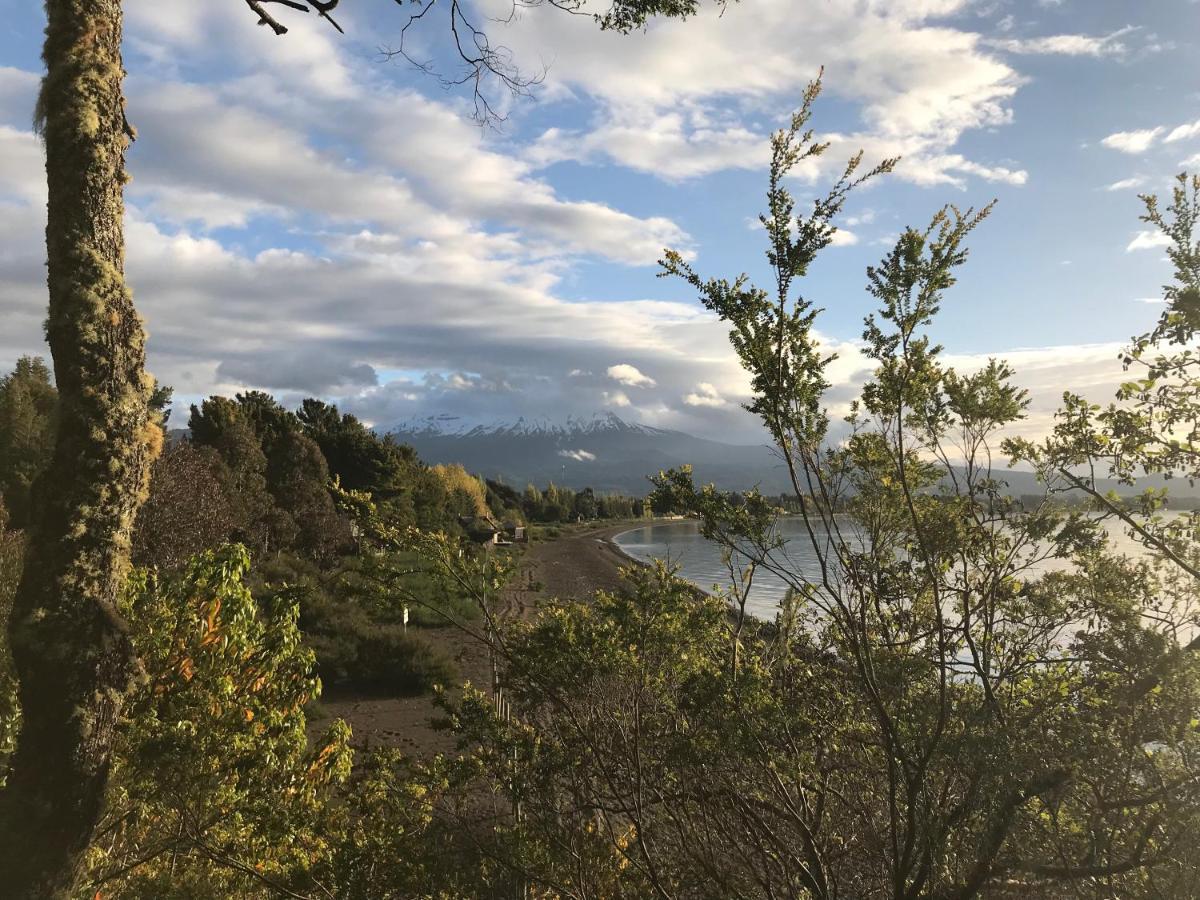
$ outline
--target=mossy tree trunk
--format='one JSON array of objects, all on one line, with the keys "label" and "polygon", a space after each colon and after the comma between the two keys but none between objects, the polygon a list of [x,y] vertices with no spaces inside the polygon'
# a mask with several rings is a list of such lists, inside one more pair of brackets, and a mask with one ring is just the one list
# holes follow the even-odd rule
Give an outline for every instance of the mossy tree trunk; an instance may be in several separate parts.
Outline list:
[{"label": "mossy tree trunk", "polygon": [[122,707],[137,674],[136,658],[116,605],[129,566],[131,525],[146,492],[149,464],[160,447],[162,434],[147,408],[151,382],[144,369],[144,332],[124,280],[123,189],[126,178],[123,158],[131,135],[123,111],[122,13],[120,0],[46,0],[45,76],[38,111],[45,141],[48,191],[47,233],[49,308],[47,331],[60,399],[60,425],[52,464],[36,488],[28,554],[10,625],[13,657],[20,681],[23,726],[0,807],[0,893],[13,898],[48,898],[68,895],[100,812],[110,763],[110,749]]}]

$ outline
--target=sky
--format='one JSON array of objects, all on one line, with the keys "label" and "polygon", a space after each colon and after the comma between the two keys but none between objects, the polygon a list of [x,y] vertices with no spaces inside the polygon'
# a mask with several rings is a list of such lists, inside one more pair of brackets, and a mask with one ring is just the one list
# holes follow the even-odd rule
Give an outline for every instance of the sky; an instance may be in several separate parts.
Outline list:
[{"label": "sky", "polygon": [[[971,239],[972,254],[932,330],[949,362],[965,371],[997,356],[1011,361],[1034,400],[1022,433],[1044,433],[1065,388],[1103,401],[1122,378],[1117,350],[1133,335],[1152,328],[1169,269],[1161,246],[1139,221],[1138,192],[1166,192],[1177,171],[1200,171],[1200,2],[1185,0],[746,0],[625,36],[600,32],[589,19],[546,7],[512,9],[504,0],[469,0],[473,18],[536,84],[523,97],[488,89],[503,122],[475,124],[470,88],[446,85],[459,74],[449,53],[447,8],[437,6],[407,33],[405,49],[433,75],[379,51],[396,47],[411,10],[388,0],[346,0],[337,14],[344,36],[318,18],[271,5],[290,32],[278,38],[238,0],[126,0],[127,116],[139,132],[128,157],[127,272],[150,335],[148,367],[177,393],[176,425],[200,397],[257,387],[292,405],[306,395],[332,399],[379,427],[435,415],[473,424],[526,417],[556,421],[610,411],[633,421],[738,443],[759,443],[764,434],[742,407],[750,388],[720,324],[684,283],[655,277],[664,248],[679,249],[703,276],[767,278],[761,227],[770,133],[783,125],[822,66],[824,89],[811,124],[832,144],[822,163],[799,171],[789,187],[810,202],[852,152],[903,158],[895,172],[851,196],[837,236],[800,288],[823,312],[816,325],[827,347],[838,352],[830,401],[836,412],[868,372],[859,348],[863,317],[873,310],[864,275],[906,226],[923,226],[943,204],[998,207]],[[44,171],[31,119],[40,70],[41,8],[24,0],[0,0],[0,366],[7,370],[21,354],[44,354]]]}]

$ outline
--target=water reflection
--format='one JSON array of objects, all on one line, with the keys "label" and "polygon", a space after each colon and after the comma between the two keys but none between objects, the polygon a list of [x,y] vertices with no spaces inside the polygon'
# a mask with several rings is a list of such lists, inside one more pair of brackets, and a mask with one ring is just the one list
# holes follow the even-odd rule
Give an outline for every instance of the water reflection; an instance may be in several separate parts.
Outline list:
[{"label": "water reflection", "polygon": [[[648,525],[618,535],[614,540],[630,556],[643,561],[661,559],[679,567],[679,575],[704,589],[727,588],[730,584],[730,576],[723,559],[722,547],[702,537],[697,521],[688,520]],[[782,549],[772,554],[772,558],[785,570],[798,573],[809,580],[819,580],[821,576],[820,562],[802,518],[782,518],[776,525],[777,533],[785,542]],[[762,619],[772,619],[789,586],[778,575],[760,568],[756,574],[747,605],[748,612]],[[838,523],[843,530],[842,537],[853,544],[859,534],[848,520]],[[822,530],[815,533],[819,543],[823,544],[830,536]]]}]

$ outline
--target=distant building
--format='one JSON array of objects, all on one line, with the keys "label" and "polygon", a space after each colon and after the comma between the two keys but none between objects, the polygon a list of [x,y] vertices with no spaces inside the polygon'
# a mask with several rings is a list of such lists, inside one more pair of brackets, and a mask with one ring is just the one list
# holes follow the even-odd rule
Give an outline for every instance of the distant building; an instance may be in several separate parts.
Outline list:
[{"label": "distant building", "polygon": [[458,521],[470,539],[482,545],[503,546],[526,542],[528,538],[525,526],[511,521],[499,526],[490,516],[477,516],[461,516]]}]

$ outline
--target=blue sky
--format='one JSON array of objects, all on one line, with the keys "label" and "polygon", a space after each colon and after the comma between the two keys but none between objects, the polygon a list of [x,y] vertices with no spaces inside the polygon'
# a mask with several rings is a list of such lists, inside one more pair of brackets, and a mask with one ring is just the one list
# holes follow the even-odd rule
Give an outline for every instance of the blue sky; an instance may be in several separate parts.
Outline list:
[{"label": "blue sky", "polygon": [[[808,79],[824,64],[826,88],[812,124],[834,142],[825,166],[800,173],[793,190],[811,197],[852,150],[904,157],[898,172],[853,197],[840,240],[817,264],[803,291],[826,310],[818,328],[840,354],[832,403],[845,401],[864,372],[855,344],[870,305],[863,272],[906,224],[922,225],[943,203],[1000,205],[974,238],[973,255],[934,329],[955,364],[968,369],[995,355],[1011,359],[1036,400],[1025,431],[1041,431],[1065,386],[1103,399],[1120,379],[1119,343],[1150,326],[1167,269],[1161,248],[1140,236],[1138,191],[1162,192],[1185,165],[1200,171],[1200,4],[1187,0],[751,0],[625,37],[599,33],[586,19],[535,7],[487,30],[528,71],[546,70],[530,97],[493,96],[509,117],[494,130],[471,124],[469,97],[401,64],[380,61],[379,46],[396,46],[406,13],[389,0],[345,4],[344,37],[313,17],[280,11],[291,32],[276,38],[237,0],[184,4],[126,2],[129,115],[141,134],[130,153],[129,274],[150,332],[151,369],[185,401],[211,393],[263,387],[290,401],[311,393],[335,399],[378,424],[443,413],[471,422],[526,416],[562,417],[611,410],[626,418],[742,442],[760,439],[755,424],[739,407],[748,388],[718,324],[680,284],[653,277],[663,246],[684,249],[702,274],[763,276],[762,233],[751,226],[762,206],[768,133],[785,121]],[[2,0],[0,46],[0,365],[25,352],[42,352],[41,151],[30,129],[42,21],[36,4]],[[436,8],[409,47],[451,75],[444,24]],[[479,22],[504,10],[503,0],[477,0]]]}]

